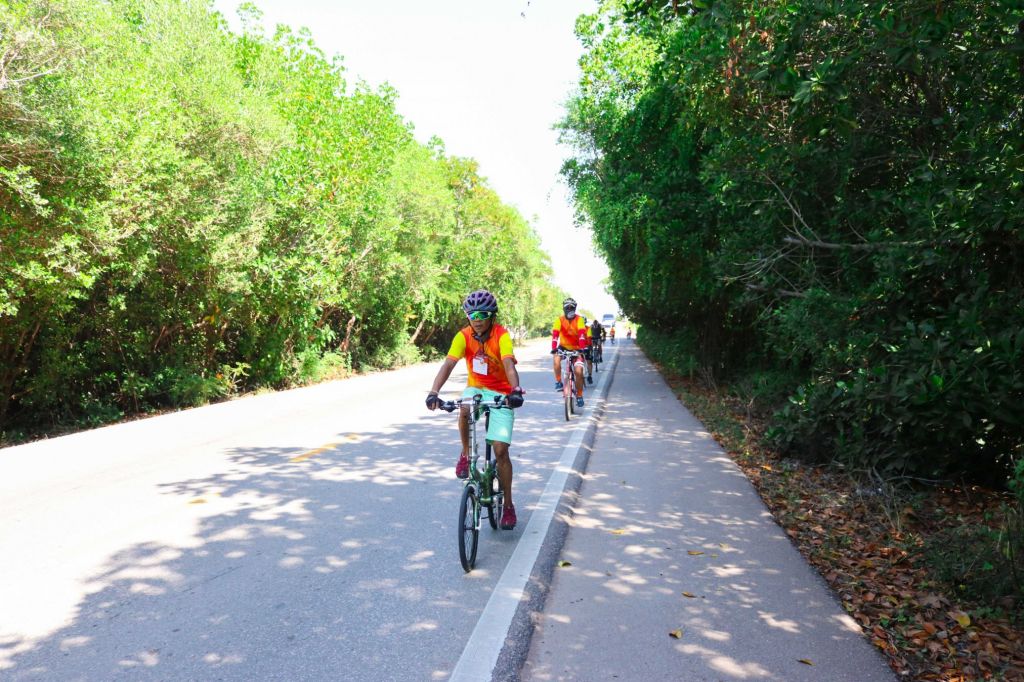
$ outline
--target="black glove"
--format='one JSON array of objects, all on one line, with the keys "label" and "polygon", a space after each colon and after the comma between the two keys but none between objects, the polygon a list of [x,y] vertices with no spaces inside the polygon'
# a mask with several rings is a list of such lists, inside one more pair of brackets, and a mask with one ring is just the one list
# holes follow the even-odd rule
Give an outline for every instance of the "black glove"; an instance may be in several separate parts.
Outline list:
[{"label": "black glove", "polygon": [[553,355],[557,353],[557,349],[552,349],[549,353]]},{"label": "black glove", "polygon": [[506,401],[509,407],[514,408],[521,407],[524,403],[524,399],[525,391],[520,387],[515,387],[507,397]]},{"label": "black glove", "polygon": [[441,401],[437,393],[430,392],[425,401],[426,407],[431,410],[435,409],[440,405]]}]

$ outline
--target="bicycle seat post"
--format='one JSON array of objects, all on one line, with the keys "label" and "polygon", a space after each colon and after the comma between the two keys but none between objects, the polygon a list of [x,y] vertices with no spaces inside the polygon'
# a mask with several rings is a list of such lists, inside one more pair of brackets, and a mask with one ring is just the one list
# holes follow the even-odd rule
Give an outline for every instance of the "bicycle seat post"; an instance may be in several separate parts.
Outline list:
[{"label": "bicycle seat post", "polygon": [[489,426],[490,409],[486,409],[484,418],[485,424],[485,466],[488,467],[490,466],[491,458],[491,445],[489,441],[487,441],[486,436],[487,430]]}]

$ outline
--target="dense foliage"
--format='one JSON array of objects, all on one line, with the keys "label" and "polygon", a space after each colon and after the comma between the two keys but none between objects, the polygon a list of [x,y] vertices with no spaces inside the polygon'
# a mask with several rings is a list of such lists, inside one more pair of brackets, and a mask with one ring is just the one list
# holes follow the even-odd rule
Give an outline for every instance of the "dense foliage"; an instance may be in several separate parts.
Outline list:
[{"label": "dense foliage", "polygon": [[197,404],[245,388],[313,380],[331,366],[385,366],[416,358],[425,344],[443,345],[459,321],[459,302],[468,291],[486,285],[500,297],[504,324],[522,330],[544,328],[560,294],[549,284],[550,268],[530,225],[490,189],[472,160],[447,156],[440,140],[421,145],[395,109],[395,91],[348,85],[339,60],[325,57],[306,33],[280,28],[272,38],[263,34],[256,9],[246,8],[245,31],[236,36],[202,0],[6,0],[0,4],[0,430],[10,434],[56,423],[97,423],[161,406]]},{"label": "dense foliage", "polygon": [[1019,0],[909,0],[897,3],[879,0],[607,0],[596,14],[579,18],[576,29],[586,48],[580,85],[562,125],[576,152],[563,171],[572,185],[581,221],[592,225],[598,247],[611,265],[613,291],[628,317],[678,342],[709,377],[727,376],[767,386],[783,406],[773,419],[777,443],[807,456],[900,474],[1001,478],[1024,444],[1024,145],[1022,83],[1024,68],[1024,17]]}]

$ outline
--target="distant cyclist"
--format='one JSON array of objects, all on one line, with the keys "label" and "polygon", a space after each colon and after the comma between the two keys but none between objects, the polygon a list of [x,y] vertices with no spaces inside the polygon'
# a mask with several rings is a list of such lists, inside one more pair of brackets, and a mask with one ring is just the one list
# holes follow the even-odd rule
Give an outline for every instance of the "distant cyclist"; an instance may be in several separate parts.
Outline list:
[{"label": "distant cyclist", "polygon": [[[521,388],[510,333],[494,321],[498,308],[496,298],[488,290],[477,290],[467,296],[462,307],[470,323],[457,333],[428,393],[425,405],[431,410],[436,409],[441,401],[438,394],[459,360],[465,358],[468,372],[468,384],[462,395],[463,400],[481,394],[484,403],[492,403],[495,396],[506,395],[509,407],[519,407],[523,405],[525,391]],[[512,500],[512,485],[513,471],[509,453],[515,415],[511,409],[491,409],[486,437],[493,447],[499,480],[504,496],[504,509],[500,522],[502,529],[510,530],[515,527],[517,520]],[[456,467],[456,477],[464,479],[469,476],[469,405],[464,404],[460,410],[459,426],[462,448]]]},{"label": "distant cyclist", "polygon": [[613,324],[608,331],[608,336],[611,342],[614,346],[616,335],[616,328]]},{"label": "distant cyclist", "polygon": [[561,391],[564,387],[561,378],[561,365],[562,357],[558,353],[559,349],[581,352],[574,362],[573,370],[576,375],[577,394],[576,398],[577,406],[584,406],[583,392],[584,380],[583,376],[584,362],[583,351],[589,347],[589,329],[583,320],[576,312],[577,304],[575,300],[570,297],[563,300],[563,315],[556,319],[552,332],[552,347],[551,352],[554,356],[554,372],[556,380],[555,390]]},{"label": "distant cyclist", "polygon": [[603,344],[604,334],[604,329],[600,321],[595,318],[590,326],[590,341],[591,345],[588,366],[588,381],[592,384],[592,365],[596,354]]}]

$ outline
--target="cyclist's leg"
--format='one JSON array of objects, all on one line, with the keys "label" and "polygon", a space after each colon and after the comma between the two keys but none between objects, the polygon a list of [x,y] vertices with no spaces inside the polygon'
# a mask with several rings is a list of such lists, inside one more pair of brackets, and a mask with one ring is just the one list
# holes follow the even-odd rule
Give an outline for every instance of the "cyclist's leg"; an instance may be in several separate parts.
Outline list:
[{"label": "cyclist's leg", "polygon": [[[462,440],[463,452],[468,455],[470,449],[469,426],[469,416],[470,406],[464,403],[461,408],[459,419],[460,433]],[[491,400],[493,395],[498,395],[481,388],[471,387],[466,387],[461,396],[464,401],[470,401],[474,396],[479,394],[483,397],[483,401]]]},{"label": "cyclist's leg", "polygon": [[[509,453],[515,416],[513,410],[509,409],[491,410],[486,438],[491,444],[495,458],[498,477],[501,489],[504,494],[504,511],[502,521],[502,526],[507,528],[506,521],[515,517],[515,512],[512,500],[512,491],[513,469]],[[494,392],[484,391],[484,401],[493,400],[493,396],[500,395]]]},{"label": "cyclist's leg", "polygon": [[[512,499],[512,488],[513,470],[509,452],[510,443],[492,439],[492,447],[496,460],[497,475],[503,495],[502,514],[499,524],[502,529],[507,530],[513,529],[517,523],[516,512]],[[511,410],[498,410],[502,413],[511,413]]]},{"label": "cyclist's leg", "polygon": [[462,448],[462,454],[468,456],[470,447],[469,436],[469,406],[463,405],[460,409],[459,419],[458,417],[459,430]]},{"label": "cyclist's leg", "polygon": [[[470,464],[469,460],[471,444],[470,443],[470,406],[467,404],[463,404],[460,409],[458,420],[461,445],[461,452],[456,464],[455,471],[456,477],[462,479],[468,478],[470,469]],[[467,388],[463,393],[462,397],[469,400],[475,394],[480,392],[479,389]]]},{"label": "cyclist's leg", "polygon": [[504,500],[506,505],[511,504],[512,500],[512,489],[513,469],[509,454],[510,443],[493,440],[491,442],[492,446],[492,450],[495,456],[498,477],[501,489],[504,494]]},{"label": "cyclist's leg", "polygon": [[583,393],[584,377],[583,373],[584,371],[584,361],[578,357],[575,364],[575,372],[577,380],[577,397],[582,397]]}]

